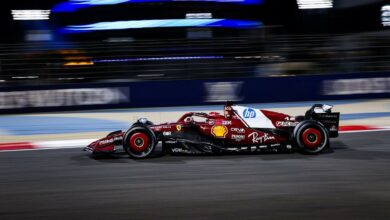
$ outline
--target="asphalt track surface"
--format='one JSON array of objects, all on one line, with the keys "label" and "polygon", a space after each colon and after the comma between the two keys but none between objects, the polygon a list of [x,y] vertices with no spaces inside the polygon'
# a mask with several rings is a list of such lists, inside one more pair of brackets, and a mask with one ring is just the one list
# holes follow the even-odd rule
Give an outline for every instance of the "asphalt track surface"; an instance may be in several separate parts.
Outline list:
[{"label": "asphalt track surface", "polygon": [[78,149],[47,150],[0,153],[0,219],[156,219],[345,219],[390,219],[390,131],[344,134],[332,142],[332,150],[317,156],[302,155],[298,153],[280,154],[236,155],[214,156],[171,156],[157,157],[146,160],[131,160],[126,155],[104,158],[94,159]]}]

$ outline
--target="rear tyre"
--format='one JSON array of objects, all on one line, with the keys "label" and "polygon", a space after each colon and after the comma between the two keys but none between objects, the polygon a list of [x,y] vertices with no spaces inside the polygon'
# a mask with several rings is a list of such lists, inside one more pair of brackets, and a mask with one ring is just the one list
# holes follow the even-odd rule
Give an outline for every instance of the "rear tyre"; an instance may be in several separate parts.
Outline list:
[{"label": "rear tyre", "polygon": [[150,157],[153,152],[154,151],[157,144],[157,142],[156,138],[154,134],[149,128],[142,126],[135,126],[133,127],[132,127],[125,133],[123,143],[124,149],[126,152],[130,157],[140,159]]},{"label": "rear tyre", "polygon": [[316,121],[310,121],[304,121],[297,125],[294,130],[294,140],[299,150],[304,153],[309,154],[317,154],[319,153],[329,146],[329,136],[324,126],[320,123]]}]

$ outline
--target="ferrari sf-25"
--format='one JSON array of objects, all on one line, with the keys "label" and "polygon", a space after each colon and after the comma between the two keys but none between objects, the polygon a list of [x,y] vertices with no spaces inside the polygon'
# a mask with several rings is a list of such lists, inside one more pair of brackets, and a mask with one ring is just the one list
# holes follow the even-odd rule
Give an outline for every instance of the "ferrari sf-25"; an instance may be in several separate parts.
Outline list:
[{"label": "ferrari sf-25", "polygon": [[158,124],[154,124],[145,118],[138,119],[127,131],[115,131],[100,139],[93,142],[83,149],[98,154],[113,153],[122,149],[132,158],[146,158],[151,156],[155,150],[158,143],[162,143],[162,152],[174,154],[220,154],[232,152],[259,152],[270,151],[274,152],[297,151],[306,154],[318,154],[330,146],[329,138],[338,137],[339,119],[340,112],[332,112],[332,105],[314,104],[304,115],[295,117],[285,114],[238,105],[228,102],[224,107],[223,115],[217,112],[204,113],[200,112],[189,112],[180,117],[176,122]]}]

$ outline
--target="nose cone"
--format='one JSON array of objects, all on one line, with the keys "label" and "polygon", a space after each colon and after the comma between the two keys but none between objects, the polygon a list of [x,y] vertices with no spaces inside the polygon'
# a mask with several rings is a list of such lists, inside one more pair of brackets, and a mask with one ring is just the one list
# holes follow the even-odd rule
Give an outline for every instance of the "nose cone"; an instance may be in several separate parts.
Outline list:
[{"label": "nose cone", "polygon": [[94,152],[96,147],[97,147],[97,145],[98,141],[95,141],[89,144],[89,145],[82,149],[85,151],[89,151]]}]

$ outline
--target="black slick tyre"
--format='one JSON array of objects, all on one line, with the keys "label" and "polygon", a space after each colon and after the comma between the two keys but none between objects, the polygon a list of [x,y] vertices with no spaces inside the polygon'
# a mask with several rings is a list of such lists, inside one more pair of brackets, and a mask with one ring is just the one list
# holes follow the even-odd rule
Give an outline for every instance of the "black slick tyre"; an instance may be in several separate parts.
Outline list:
[{"label": "black slick tyre", "polygon": [[306,120],[308,121],[303,121],[298,124],[295,128],[293,134],[293,138],[295,143],[297,147],[302,153],[309,154],[317,154],[321,152],[329,146],[329,136],[327,131],[325,127],[320,123],[316,121],[310,120]]},{"label": "black slick tyre", "polygon": [[146,158],[150,157],[153,152],[156,148],[157,142],[156,138],[153,132],[148,128],[144,126],[133,126],[125,133],[123,141],[123,146],[125,151],[130,157],[138,159]]}]

